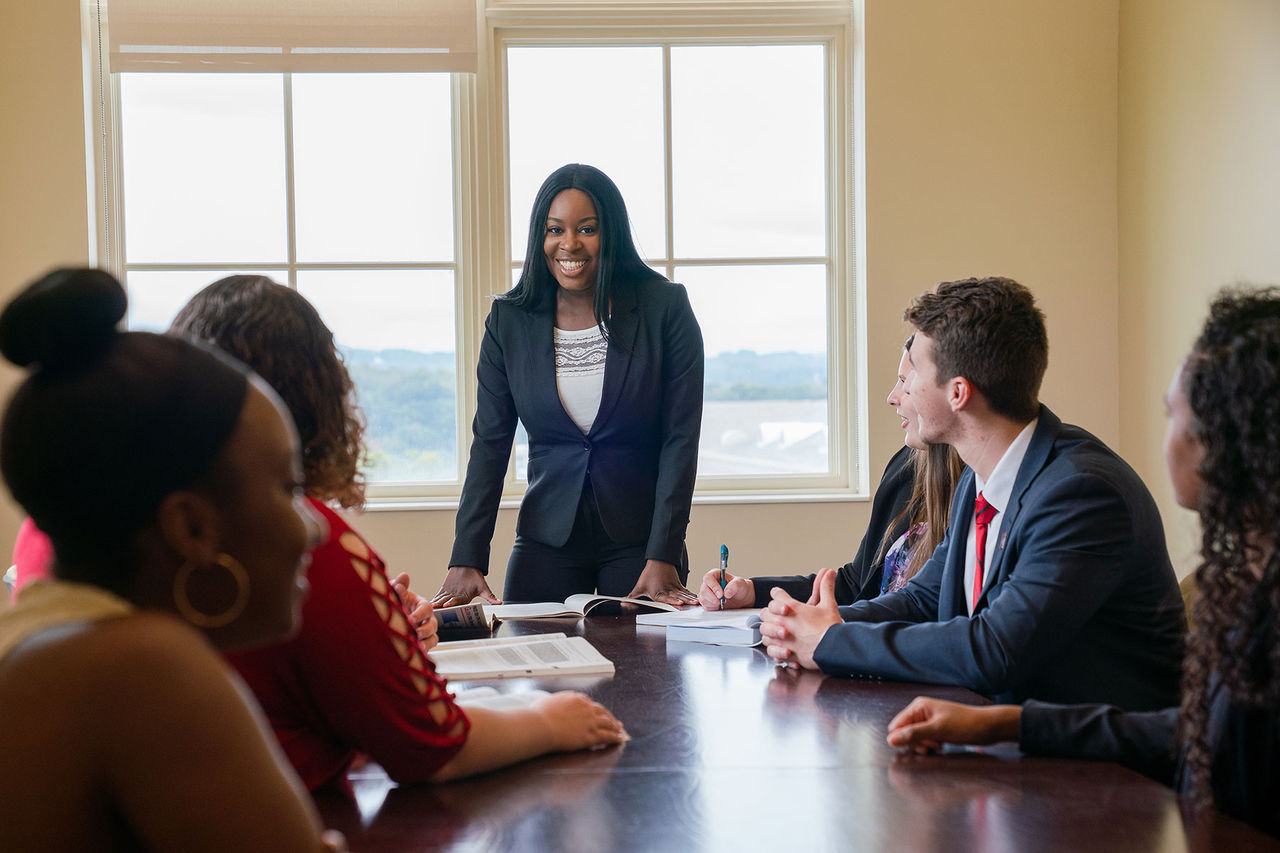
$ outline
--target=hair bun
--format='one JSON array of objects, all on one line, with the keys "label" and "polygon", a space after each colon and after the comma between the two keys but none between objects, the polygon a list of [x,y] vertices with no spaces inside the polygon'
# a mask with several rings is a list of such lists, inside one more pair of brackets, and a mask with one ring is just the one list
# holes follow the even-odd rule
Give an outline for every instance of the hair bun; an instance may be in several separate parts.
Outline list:
[{"label": "hair bun", "polygon": [[37,365],[45,370],[78,366],[98,355],[116,336],[116,326],[126,313],[127,299],[124,289],[111,274],[97,269],[58,269],[32,283],[7,305],[0,315],[0,352],[14,364],[24,367]]}]

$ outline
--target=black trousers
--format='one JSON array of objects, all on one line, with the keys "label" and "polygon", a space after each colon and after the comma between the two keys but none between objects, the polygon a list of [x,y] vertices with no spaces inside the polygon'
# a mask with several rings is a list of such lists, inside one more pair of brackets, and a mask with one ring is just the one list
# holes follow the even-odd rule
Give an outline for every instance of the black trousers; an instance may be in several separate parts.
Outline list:
[{"label": "black trousers", "polygon": [[[623,597],[632,590],[646,563],[646,542],[616,543],[604,532],[589,479],[585,483],[570,536],[563,546],[554,547],[518,535],[509,559],[503,596],[505,602],[561,601],[576,593],[597,593]],[[677,569],[682,583],[687,583],[688,571],[687,552],[683,550]]]}]

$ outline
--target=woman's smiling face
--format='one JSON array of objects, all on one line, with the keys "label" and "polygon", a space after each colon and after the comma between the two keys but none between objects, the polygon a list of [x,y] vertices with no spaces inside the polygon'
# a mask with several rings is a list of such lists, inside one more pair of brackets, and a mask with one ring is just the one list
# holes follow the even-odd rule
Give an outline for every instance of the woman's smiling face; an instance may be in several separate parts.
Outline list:
[{"label": "woman's smiling face", "polygon": [[595,287],[599,265],[600,239],[597,212],[589,196],[580,190],[568,189],[559,193],[553,200],[549,208],[544,236],[544,254],[550,271],[562,290],[591,293]]}]

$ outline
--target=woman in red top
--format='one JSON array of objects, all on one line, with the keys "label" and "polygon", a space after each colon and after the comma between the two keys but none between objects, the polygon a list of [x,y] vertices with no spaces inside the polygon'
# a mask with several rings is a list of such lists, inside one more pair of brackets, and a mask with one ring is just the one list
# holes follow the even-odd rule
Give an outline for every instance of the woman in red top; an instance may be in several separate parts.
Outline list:
[{"label": "woman in red top", "polygon": [[[297,292],[261,276],[231,276],[204,288],[180,311],[170,331],[210,342],[250,365],[277,390],[294,416],[302,442],[305,493],[329,524],[329,538],[313,552],[308,577],[312,591],[303,608],[301,634],[284,644],[229,656],[262,705],[290,761],[312,790],[341,777],[357,754],[367,754],[400,783],[449,779],[480,773],[549,752],[574,750],[622,742],[627,737],[617,718],[581,693],[557,692],[522,710],[502,711],[457,706],[426,655],[419,633],[434,645],[435,627],[429,604],[407,590],[407,574],[390,581],[381,558],[330,506],[355,507],[363,504],[364,484],[357,466],[363,454],[363,425],[354,401],[354,386],[329,330],[311,305]],[[407,617],[402,601],[413,611]]]}]

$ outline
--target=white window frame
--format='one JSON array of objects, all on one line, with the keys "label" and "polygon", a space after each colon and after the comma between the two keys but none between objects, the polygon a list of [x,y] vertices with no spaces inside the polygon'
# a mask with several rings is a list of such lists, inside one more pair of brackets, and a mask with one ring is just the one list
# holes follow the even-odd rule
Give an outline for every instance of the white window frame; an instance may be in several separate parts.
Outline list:
[{"label": "white window frame", "polygon": [[[828,176],[827,261],[828,473],[763,477],[699,476],[694,503],[748,503],[863,499],[867,496],[866,445],[865,319],[864,267],[856,225],[860,220],[861,165],[854,151],[861,132],[862,110],[853,97],[859,67],[854,29],[860,4],[853,4],[853,14],[833,15],[831,3],[772,3],[731,0],[694,4],[656,0],[622,3],[522,0],[476,0],[480,34],[477,74],[452,74],[453,187],[455,218],[455,251],[453,264],[297,264],[292,229],[292,133],[288,96],[291,80],[286,73],[285,131],[290,217],[289,259],[286,264],[256,264],[254,268],[278,272],[295,288],[298,269],[385,268],[452,268],[455,273],[456,386],[458,443],[457,483],[370,484],[369,509],[456,508],[470,449],[470,426],[476,403],[475,365],[490,299],[508,288],[512,266],[511,217],[524,220],[524,212],[511,212],[508,191],[505,54],[508,45],[664,45],[664,63],[669,69],[669,45],[823,44],[827,52],[825,169]],[[182,264],[125,264],[122,216],[119,78],[98,75],[100,49],[92,4],[82,5],[86,55],[86,131],[90,137],[88,168],[95,237],[91,252],[100,266],[120,274],[149,268],[182,269]],[[514,475],[514,453],[505,484],[503,506],[518,504],[525,484]],[[671,210],[667,212],[667,258],[653,260],[670,275],[674,265],[693,265],[671,256]],[[241,269],[236,265],[200,264],[198,269]],[[670,205],[670,151],[665,164]],[[663,97],[669,118],[670,92]]]}]

